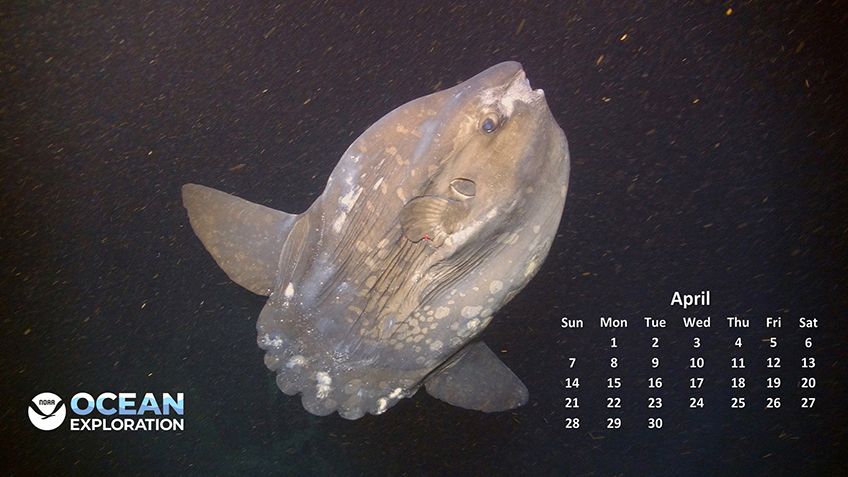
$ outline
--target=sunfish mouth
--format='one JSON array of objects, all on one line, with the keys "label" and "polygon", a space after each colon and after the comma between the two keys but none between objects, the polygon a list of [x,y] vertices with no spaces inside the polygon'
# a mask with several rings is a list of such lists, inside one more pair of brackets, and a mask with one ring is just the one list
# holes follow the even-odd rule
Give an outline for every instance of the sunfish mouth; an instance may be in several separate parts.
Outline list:
[{"label": "sunfish mouth", "polygon": [[544,91],[541,89],[532,89],[530,82],[523,70],[520,70],[510,82],[506,90],[505,96],[511,97],[530,103],[544,97]]},{"label": "sunfish mouth", "polygon": [[504,85],[486,91],[482,103],[485,104],[499,103],[499,109],[508,116],[512,115],[515,103],[517,101],[530,105],[539,101],[544,101],[545,95],[542,89],[533,89],[522,68]]}]

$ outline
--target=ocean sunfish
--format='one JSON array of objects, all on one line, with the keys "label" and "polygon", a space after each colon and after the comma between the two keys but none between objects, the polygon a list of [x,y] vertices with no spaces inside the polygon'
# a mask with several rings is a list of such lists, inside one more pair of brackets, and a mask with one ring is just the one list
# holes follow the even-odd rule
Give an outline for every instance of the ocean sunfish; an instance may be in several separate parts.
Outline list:
[{"label": "ocean sunfish", "polygon": [[528,390],[478,337],[498,309],[513,298],[538,271],[556,234],[567,192],[570,167],[567,139],[550,112],[542,89],[533,90],[519,62],[505,62],[490,68],[457,86],[411,101],[378,120],[348,148],[330,176],[322,195],[302,215],[288,214],[203,186],[187,183],[181,191],[194,232],[232,281],[268,299],[257,321],[258,344],[265,352],[265,366],[277,373],[276,384],[286,395],[302,394],[303,407],[315,415],[328,415],[337,410],[342,417],[356,420],[366,413],[380,414],[424,386],[431,395],[455,406],[489,412],[511,409],[528,402]]}]

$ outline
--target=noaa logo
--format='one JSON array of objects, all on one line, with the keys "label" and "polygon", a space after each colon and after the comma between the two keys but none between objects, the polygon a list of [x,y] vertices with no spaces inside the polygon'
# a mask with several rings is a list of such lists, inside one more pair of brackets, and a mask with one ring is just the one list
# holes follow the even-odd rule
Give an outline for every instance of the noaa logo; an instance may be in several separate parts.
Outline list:
[{"label": "noaa logo", "polygon": [[64,422],[66,414],[66,408],[60,397],[52,393],[44,392],[34,397],[28,408],[28,412],[29,418],[33,425],[41,430],[47,431],[56,429]]}]

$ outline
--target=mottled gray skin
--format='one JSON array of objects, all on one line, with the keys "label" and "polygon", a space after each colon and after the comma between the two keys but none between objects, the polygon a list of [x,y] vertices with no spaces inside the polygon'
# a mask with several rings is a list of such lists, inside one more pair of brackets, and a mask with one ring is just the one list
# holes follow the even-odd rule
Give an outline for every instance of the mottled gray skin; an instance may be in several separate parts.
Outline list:
[{"label": "mottled gray skin", "polygon": [[355,420],[367,413],[380,414],[425,384],[431,394],[455,405],[487,411],[508,409],[526,403],[528,393],[521,382],[475,337],[488,325],[494,313],[526,285],[545,259],[558,226],[566,196],[570,165],[566,138],[552,116],[541,90],[532,90],[518,62],[501,63],[452,88],[409,102],[380,119],[350,146],[331,175],[323,193],[303,215],[286,214],[197,185],[184,185],[183,194],[193,228],[215,259],[235,282],[269,298],[257,322],[259,346],[266,351],[265,364],[277,374],[277,385],[287,394],[301,393],[304,407],[315,415],[327,415],[337,410],[342,417]]}]

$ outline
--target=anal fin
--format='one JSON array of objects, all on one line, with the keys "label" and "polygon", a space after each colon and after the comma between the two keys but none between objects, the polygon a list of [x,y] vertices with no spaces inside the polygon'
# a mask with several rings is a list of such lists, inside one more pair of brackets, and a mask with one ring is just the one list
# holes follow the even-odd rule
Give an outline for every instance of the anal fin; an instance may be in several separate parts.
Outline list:
[{"label": "anal fin", "polygon": [[282,248],[298,216],[279,211],[200,185],[187,184],[182,187],[183,203],[188,212],[190,222],[195,233],[219,265],[233,281],[259,295],[269,295],[275,283]]},{"label": "anal fin", "polygon": [[502,411],[518,407],[526,403],[529,398],[528,390],[516,375],[481,341],[476,341],[465,348],[454,360],[425,379],[425,386],[429,394],[448,403],[459,407],[487,412]]}]

